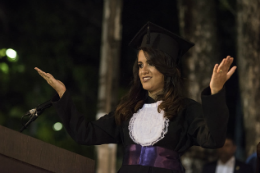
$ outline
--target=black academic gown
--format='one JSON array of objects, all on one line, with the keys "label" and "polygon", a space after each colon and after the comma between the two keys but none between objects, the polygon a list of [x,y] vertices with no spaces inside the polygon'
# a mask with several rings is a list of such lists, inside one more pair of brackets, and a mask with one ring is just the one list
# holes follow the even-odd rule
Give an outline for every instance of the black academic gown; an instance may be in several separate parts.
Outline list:
[{"label": "black academic gown", "polygon": [[[209,87],[202,92],[202,105],[191,99],[185,99],[185,108],[178,113],[178,116],[169,122],[168,131],[164,138],[153,145],[177,151],[180,155],[192,146],[197,145],[207,148],[218,148],[223,146],[225,139],[226,132],[229,113],[225,99],[225,92],[223,88],[219,93],[212,95],[211,96]],[[53,104],[56,109],[61,120],[67,131],[70,135],[77,143],[85,145],[96,145],[112,143],[121,144],[124,148],[131,144],[135,144],[130,137],[128,128],[129,120],[121,124],[123,125],[117,126],[112,112],[95,121],[87,122],[84,116],[78,112],[71,99],[68,92],[66,91],[60,100],[57,95],[53,100]],[[146,166],[132,165],[123,165],[118,172],[123,173],[175,173],[177,172],[168,169],[158,168]],[[146,100],[147,103],[154,102],[151,98]]]}]

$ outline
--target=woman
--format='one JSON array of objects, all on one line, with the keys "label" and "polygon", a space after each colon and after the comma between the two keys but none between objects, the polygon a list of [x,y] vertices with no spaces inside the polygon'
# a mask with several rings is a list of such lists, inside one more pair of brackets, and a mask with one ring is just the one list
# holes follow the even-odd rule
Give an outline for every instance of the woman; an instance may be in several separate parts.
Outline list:
[{"label": "woman", "polygon": [[172,172],[177,173],[181,173],[185,172],[180,161],[180,156],[193,145],[199,145],[206,148],[216,148],[220,147],[224,144],[228,118],[228,110],[225,101],[225,92],[223,88],[224,84],[232,75],[235,71],[236,67],[229,69],[234,59],[229,56],[223,59],[220,65],[215,65],[209,87],[202,92],[202,105],[192,100],[182,96],[181,75],[177,67],[181,57],[193,44],[181,38],[167,30],[151,23],[147,23],[136,35],[129,45],[139,49],[138,56],[133,68],[134,80],[129,92],[122,100],[114,112],[109,113],[98,120],[91,122],[87,122],[82,115],[77,112],[63,83],[57,80],[50,74],[35,68],[42,77],[57,91],[58,95],[53,99],[53,103],[66,129],[75,141],[81,144],[90,145],[96,145],[108,143],[119,143],[123,145],[124,149],[124,157],[122,166],[118,172],[123,173],[168,173]]}]

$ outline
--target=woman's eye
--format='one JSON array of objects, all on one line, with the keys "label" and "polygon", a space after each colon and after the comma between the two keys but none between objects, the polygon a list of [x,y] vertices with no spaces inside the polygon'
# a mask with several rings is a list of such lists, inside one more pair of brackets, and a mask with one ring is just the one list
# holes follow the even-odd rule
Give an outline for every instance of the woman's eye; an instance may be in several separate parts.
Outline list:
[{"label": "woman's eye", "polygon": [[148,59],[147,64],[150,66],[154,66],[154,64],[149,60]]},{"label": "woman's eye", "polygon": [[138,67],[141,68],[142,68],[142,64],[138,64]]}]

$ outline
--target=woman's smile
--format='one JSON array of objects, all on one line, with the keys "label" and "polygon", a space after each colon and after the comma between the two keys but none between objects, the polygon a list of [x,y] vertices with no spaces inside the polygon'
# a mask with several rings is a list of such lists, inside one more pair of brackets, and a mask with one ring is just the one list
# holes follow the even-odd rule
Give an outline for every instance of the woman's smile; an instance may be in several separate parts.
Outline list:
[{"label": "woman's smile", "polygon": [[142,78],[143,80],[143,82],[147,82],[153,77],[147,76]]}]

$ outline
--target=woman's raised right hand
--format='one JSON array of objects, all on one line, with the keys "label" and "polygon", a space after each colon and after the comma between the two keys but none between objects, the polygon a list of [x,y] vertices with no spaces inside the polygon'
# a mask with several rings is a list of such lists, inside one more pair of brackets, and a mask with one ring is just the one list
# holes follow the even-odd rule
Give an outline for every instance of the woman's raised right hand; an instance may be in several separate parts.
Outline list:
[{"label": "woman's raised right hand", "polygon": [[66,89],[65,85],[60,81],[54,78],[50,73],[46,73],[38,68],[37,67],[33,68],[39,73],[39,76],[40,74],[55,91],[56,89],[56,91],[58,94],[60,98],[61,98],[64,93],[65,93]]}]

